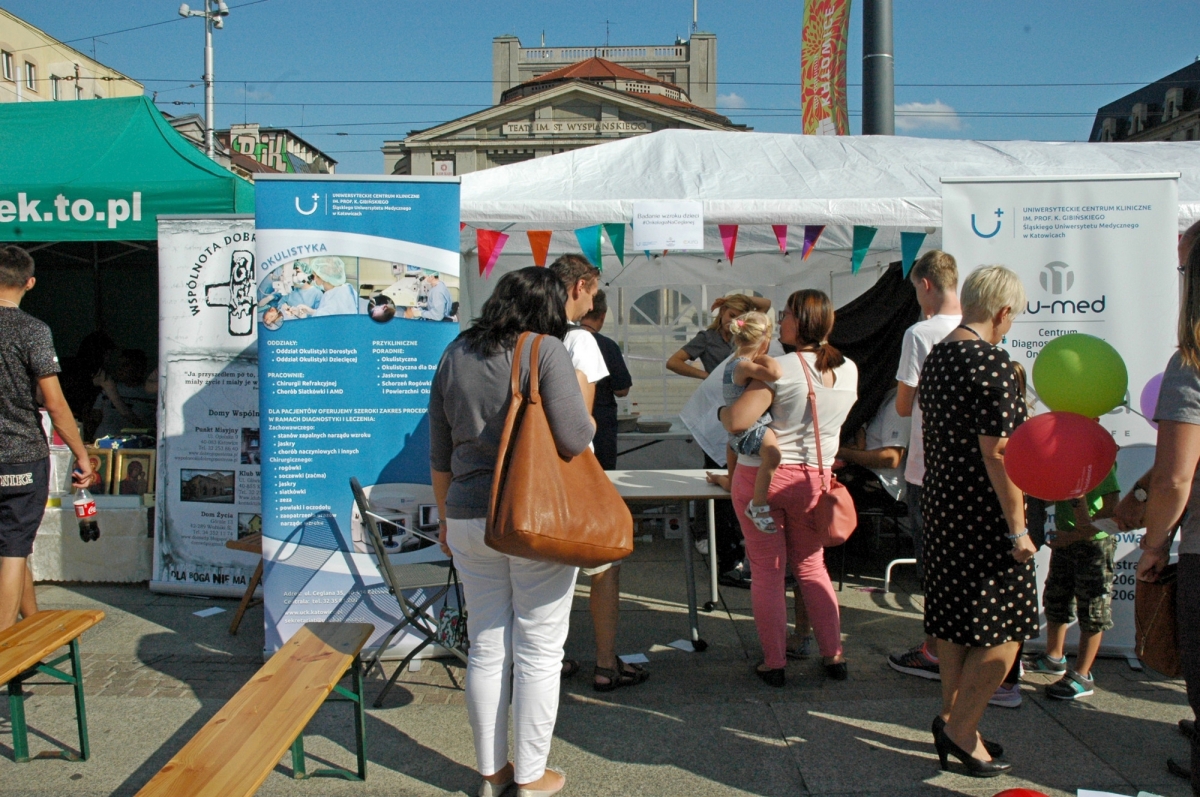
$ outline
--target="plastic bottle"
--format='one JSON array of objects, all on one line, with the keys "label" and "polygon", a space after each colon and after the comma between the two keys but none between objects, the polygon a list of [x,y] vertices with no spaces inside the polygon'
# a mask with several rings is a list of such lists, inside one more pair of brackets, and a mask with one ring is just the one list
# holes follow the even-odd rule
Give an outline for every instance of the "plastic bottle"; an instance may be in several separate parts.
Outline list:
[{"label": "plastic bottle", "polygon": [[79,532],[83,543],[98,540],[100,536],[100,530],[98,525],[96,505],[93,497],[86,488],[81,488],[76,491],[73,502],[75,512],[79,525]]}]

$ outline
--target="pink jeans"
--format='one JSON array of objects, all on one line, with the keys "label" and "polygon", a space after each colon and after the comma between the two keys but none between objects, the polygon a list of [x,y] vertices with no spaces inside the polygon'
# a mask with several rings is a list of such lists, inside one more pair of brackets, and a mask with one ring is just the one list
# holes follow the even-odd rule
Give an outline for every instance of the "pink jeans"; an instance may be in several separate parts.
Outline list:
[{"label": "pink jeans", "polygon": [[751,567],[751,594],[754,617],[767,668],[779,669],[786,665],[787,621],[787,596],[785,586],[785,573],[790,570],[799,584],[821,656],[832,657],[842,653],[838,602],[824,561],[824,549],[818,540],[812,524],[812,513],[821,490],[817,470],[801,464],[784,464],[777,469],[772,480],[768,498],[778,531],[770,534],[759,531],[745,514],[745,509],[752,497],[758,468],[739,465],[736,469],[732,491],[732,500],[740,522]]}]

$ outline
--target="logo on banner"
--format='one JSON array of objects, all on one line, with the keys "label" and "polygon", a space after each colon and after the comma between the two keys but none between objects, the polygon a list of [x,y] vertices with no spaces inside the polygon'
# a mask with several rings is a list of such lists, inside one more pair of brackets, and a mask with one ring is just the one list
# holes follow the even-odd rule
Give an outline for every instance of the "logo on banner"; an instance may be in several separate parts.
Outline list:
[{"label": "logo on banner", "polygon": [[254,254],[245,250],[236,250],[232,253],[228,279],[226,282],[206,285],[206,304],[210,307],[222,307],[228,309],[228,325],[229,333],[234,336],[247,336],[253,332],[254,289]]},{"label": "logo on banner", "polygon": [[989,233],[984,233],[980,231],[976,225],[976,215],[971,213],[971,226],[973,231],[977,236],[985,239],[995,237],[1000,231],[1002,224],[1001,217],[1005,214],[1001,208],[997,208],[994,213],[997,218],[995,228]]},{"label": "logo on banner", "polygon": [[307,216],[311,215],[316,212],[319,206],[319,194],[315,193],[311,195],[312,203],[312,207],[307,210],[302,209],[299,196],[295,198],[294,203],[296,211],[302,215]]},{"label": "logo on banner", "polygon": [[1074,282],[1074,273],[1068,264],[1060,261],[1054,261],[1046,265],[1038,278],[1043,289],[1048,291],[1055,295],[1060,295],[1071,288]]}]

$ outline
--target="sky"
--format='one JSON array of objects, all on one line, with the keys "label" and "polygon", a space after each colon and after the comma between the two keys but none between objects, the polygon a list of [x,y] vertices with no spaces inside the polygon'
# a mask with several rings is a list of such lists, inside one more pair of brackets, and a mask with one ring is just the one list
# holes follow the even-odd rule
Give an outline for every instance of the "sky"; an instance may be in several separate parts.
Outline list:
[{"label": "sky", "polygon": [[[499,34],[517,34],[525,46],[570,46],[669,44],[691,31],[692,3],[688,0],[492,0],[488,2],[400,2],[396,0],[227,0],[232,10],[224,29],[214,33],[217,128],[244,121],[287,127],[337,160],[339,173],[381,173],[381,143],[491,105],[491,40]],[[898,0],[894,13],[897,133],[911,136],[978,139],[1087,140],[1097,108],[1200,57],[1200,0],[1054,0]],[[1,7],[144,84],[161,109],[172,114],[203,113],[203,23],[180,17],[172,0],[0,0]],[[720,108],[735,121],[765,132],[799,132],[799,61],[802,0],[699,0],[699,29],[717,34]],[[847,76],[852,133],[860,129],[861,1],[852,3]],[[920,116],[904,116],[905,109],[927,112]]]}]

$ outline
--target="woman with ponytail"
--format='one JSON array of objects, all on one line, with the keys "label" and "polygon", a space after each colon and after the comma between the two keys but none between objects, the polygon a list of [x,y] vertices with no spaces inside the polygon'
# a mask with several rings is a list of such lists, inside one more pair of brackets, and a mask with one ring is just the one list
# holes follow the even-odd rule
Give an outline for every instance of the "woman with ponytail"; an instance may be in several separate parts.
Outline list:
[{"label": "woman with ponytail", "polygon": [[848,676],[842,649],[838,603],[825,563],[821,537],[817,534],[812,513],[821,492],[816,438],[809,400],[809,377],[815,394],[822,463],[827,472],[838,449],[841,427],[857,397],[857,366],[827,342],[834,323],[834,309],[827,294],[817,290],[801,290],[790,295],[779,321],[781,343],[796,346],[796,352],[777,359],[781,375],[774,383],[751,382],[740,398],[723,412],[723,420],[730,433],[744,432],[768,410],[782,461],[772,480],[768,495],[772,518],[782,533],[765,533],[745,513],[752,497],[760,458],[740,454],[732,489],[733,503],[738,512],[753,573],[751,592],[754,617],[765,659],[754,672],[769,685],[783,687],[787,653],[787,617],[785,575],[791,571],[800,587],[828,677],[840,681]]}]

